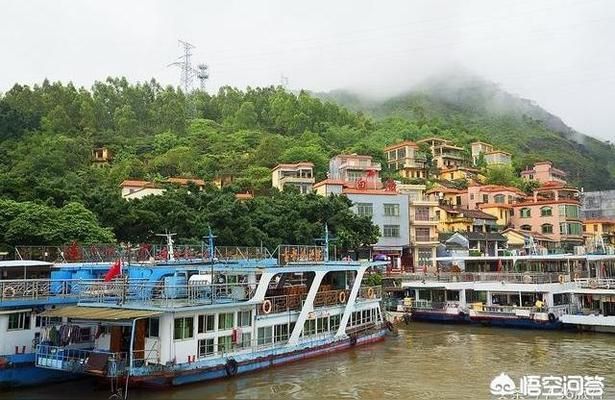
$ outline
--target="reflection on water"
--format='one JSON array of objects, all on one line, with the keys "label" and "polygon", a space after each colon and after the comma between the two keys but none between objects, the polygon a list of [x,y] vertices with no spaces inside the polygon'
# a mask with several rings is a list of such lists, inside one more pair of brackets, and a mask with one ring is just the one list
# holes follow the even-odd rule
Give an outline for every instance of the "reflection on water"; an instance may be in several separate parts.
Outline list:
[{"label": "reflection on water", "polygon": [[[504,371],[516,380],[524,375],[599,375],[605,377],[606,393],[605,399],[615,398],[615,335],[510,330],[491,328],[422,324],[416,323],[400,330],[400,335],[380,343],[241,376],[231,379],[156,391],[131,389],[129,396],[131,400],[188,399],[373,399],[389,398],[422,399],[489,399],[489,381]],[[35,399],[108,399],[108,388],[87,380],[0,394],[0,398],[14,400]]]}]

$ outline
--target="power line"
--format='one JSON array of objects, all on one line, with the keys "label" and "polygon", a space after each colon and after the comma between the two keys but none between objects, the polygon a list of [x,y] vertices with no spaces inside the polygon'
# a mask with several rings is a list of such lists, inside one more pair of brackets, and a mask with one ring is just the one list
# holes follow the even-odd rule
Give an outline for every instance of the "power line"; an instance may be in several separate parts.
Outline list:
[{"label": "power line", "polygon": [[200,89],[204,91],[205,89],[205,83],[209,78],[209,70],[207,65],[201,62],[195,69],[192,65],[191,59],[192,55],[192,49],[197,47],[186,41],[178,40],[179,44],[183,47],[183,55],[178,58],[178,60],[168,65],[168,66],[176,66],[180,68],[180,85],[183,89],[185,94],[191,92],[193,88],[193,83],[195,76],[200,82]]}]

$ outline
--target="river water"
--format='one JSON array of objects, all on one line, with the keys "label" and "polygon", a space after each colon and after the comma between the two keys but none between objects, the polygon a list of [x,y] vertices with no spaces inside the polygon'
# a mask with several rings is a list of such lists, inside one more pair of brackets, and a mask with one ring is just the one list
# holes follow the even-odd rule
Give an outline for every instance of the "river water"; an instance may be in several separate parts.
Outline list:
[{"label": "river water", "polygon": [[[615,335],[567,332],[527,331],[471,326],[457,326],[414,323],[401,329],[398,337],[390,337],[383,342],[237,377],[230,379],[164,390],[131,389],[128,396],[130,400],[195,399],[443,399],[491,399],[489,384],[494,377],[505,371],[516,381],[524,375],[558,376],[577,375],[603,376],[605,380],[605,399],[615,399]],[[85,399],[89,400],[108,399],[109,387],[95,385],[92,381],[84,380],[0,394],[1,400],[51,399]]]}]

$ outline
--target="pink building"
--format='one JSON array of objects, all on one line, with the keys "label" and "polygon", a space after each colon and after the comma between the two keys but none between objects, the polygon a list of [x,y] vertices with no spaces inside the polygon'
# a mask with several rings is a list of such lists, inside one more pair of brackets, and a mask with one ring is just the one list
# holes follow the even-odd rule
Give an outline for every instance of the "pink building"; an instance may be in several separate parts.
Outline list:
[{"label": "pink building", "polygon": [[383,185],[379,174],[381,170],[381,165],[372,161],[372,156],[351,154],[349,155],[339,155],[330,159],[329,167],[328,178],[345,182],[347,186],[354,187],[361,189],[381,189]]},{"label": "pink building", "polygon": [[521,172],[521,178],[528,180],[533,180],[537,181],[542,184],[549,182],[557,182],[562,184],[566,184],[566,172],[563,171],[554,167],[550,161],[544,161],[535,163],[533,168],[529,168]]},{"label": "pink building", "polygon": [[511,218],[511,222],[515,229],[538,232],[560,243],[561,247],[571,252],[573,246],[584,244],[579,196],[579,192],[576,188],[568,187],[561,183],[552,181],[537,189],[527,200],[513,204],[513,214]]}]

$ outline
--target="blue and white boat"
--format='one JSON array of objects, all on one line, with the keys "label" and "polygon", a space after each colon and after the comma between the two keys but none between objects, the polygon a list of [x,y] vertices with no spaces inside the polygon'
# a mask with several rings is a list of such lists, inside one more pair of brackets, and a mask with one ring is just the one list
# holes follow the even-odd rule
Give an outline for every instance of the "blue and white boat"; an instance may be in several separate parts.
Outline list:
[{"label": "blue and white boat", "polygon": [[316,246],[280,246],[275,264],[270,259],[238,263],[229,262],[185,268],[186,275],[155,282],[126,281],[110,284],[92,283],[84,290],[78,305],[47,311],[43,315],[53,318],[67,318],[83,327],[90,326],[96,333],[89,349],[76,349],[69,346],[41,343],[36,348],[36,365],[42,369],[87,374],[135,385],[170,386],[227,377],[377,341],[384,339],[387,326],[382,316],[380,287],[365,286],[363,280],[370,267],[384,267],[383,262],[326,261],[326,250]]}]

